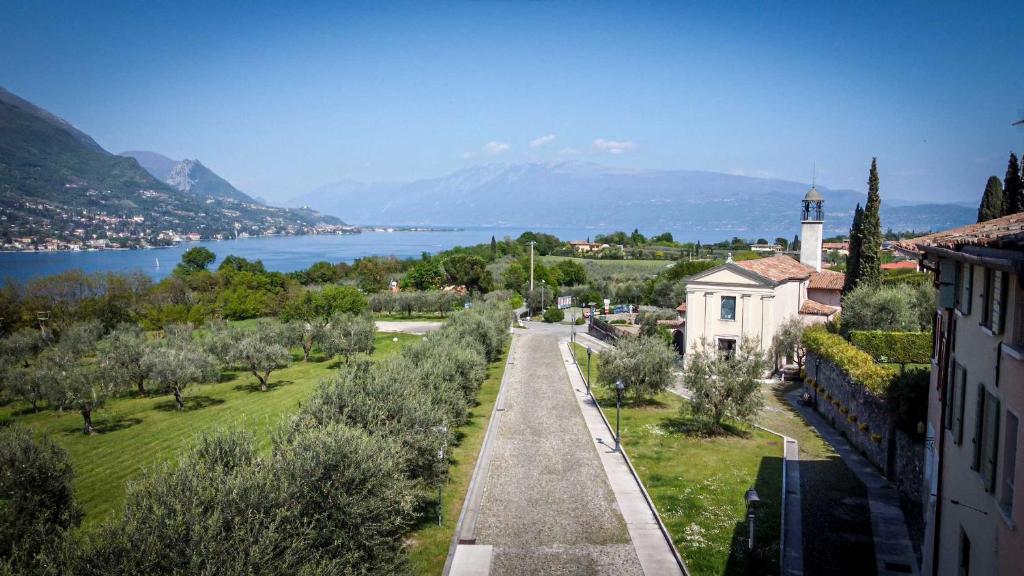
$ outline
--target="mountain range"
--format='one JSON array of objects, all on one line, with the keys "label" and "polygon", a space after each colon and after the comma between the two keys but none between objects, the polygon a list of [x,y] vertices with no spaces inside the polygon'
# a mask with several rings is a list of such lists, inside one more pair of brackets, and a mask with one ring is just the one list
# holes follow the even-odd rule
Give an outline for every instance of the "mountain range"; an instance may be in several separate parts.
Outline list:
[{"label": "mountain range", "polygon": [[95,140],[66,121],[0,87],[0,218],[3,222],[0,238],[3,247],[23,248],[45,243],[47,248],[55,249],[105,241],[120,245],[144,245],[187,234],[206,238],[239,235],[296,234],[336,230],[344,224],[338,219],[306,209],[275,208],[262,205],[236,189],[195,160],[173,163],[165,180],[154,177],[134,158],[115,155],[103,149]]},{"label": "mountain range", "polygon": [[[327,213],[344,214],[347,220],[364,224],[448,226],[452,225],[561,227],[587,227],[602,231],[639,228],[649,232],[686,230],[692,238],[720,239],[727,236],[789,236],[799,227],[800,201],[811,186],[805,183],[694,170],[635,170],[615,168],[584,161],[559,162],[497,163],[466,168],[442,177],[409,182],[367,183],[348,180],[329,184],[293,199],[288,205],[311,207]],[[976,209],[958,204],[920,204],[887,200],[883,182],[882,227],[900,231],[950,228],[975,221]],[[866,202],[866,193],[817,186],[825,199],[826,230],[829,235],[847,233],[856,204]]]}]

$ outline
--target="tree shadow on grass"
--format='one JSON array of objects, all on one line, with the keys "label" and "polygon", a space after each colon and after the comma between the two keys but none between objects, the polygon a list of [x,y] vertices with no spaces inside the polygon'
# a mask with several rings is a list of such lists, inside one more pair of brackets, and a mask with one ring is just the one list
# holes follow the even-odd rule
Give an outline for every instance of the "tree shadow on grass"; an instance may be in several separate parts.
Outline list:
[{"label": "tree shadow on grass", "polygon": [[278,381],[268,382],[266,391],[262,390],[258,382],[250,382],[243,384],[236,385],[233,389],[235,390],[253,393],[260,393],[269,392],[281,387],[295,383],[289,380],[276,380]]},{"label": "tree shadow on grass", "polygon": [[239,373],[238,372],[225,370],[220,372],[218,376],[217,382],[220,383],[228,382],[238,377]]},{"label": "tree shadow on grass", "polygon": [[[95,419],[93,429],[95,434],[106,434],[115,432],[129,428],[142,422],[142,418],[132,417],[115,416],[110,418]],[[83,424],[79,419],[75,425],[63,429],[63,433],[67,435],[83,435]]]},{"label": "tree shadow on grass", "polygon": [[[222,404],[226,401],[220,398],[215,398],[207,396],[189,396],[184,398],[184,411],[186,412],[199,410],[211,406]],[[173,398],[158,403],[152,407],[156,410],[167,412],[174,412],[178,411],[177,405]]]},{"label": "tree shadow on grass", "polygon": [[668,417],[661,421],[660,426],[665,430],[669,432],[689,436],[705,438],[726,437],[747,438],[751,438],[751,432],[739,426],[734,423],[728,422],[723,423],[721,431],[716,432],[710,431],[703,426],[691,416],[679,414],[674,416]]}]

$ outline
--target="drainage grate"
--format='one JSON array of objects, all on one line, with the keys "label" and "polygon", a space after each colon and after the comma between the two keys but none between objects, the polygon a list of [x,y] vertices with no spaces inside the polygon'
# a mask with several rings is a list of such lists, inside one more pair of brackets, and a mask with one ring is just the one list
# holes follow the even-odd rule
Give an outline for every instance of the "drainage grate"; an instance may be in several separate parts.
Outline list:
[{"label": "drainage grate", "polygon": [[912,568],[909,565],[901,563],[885,562],[884,565],[885,569],[889,571],[901,573],[905,573],[909,574],[913,572]]}]

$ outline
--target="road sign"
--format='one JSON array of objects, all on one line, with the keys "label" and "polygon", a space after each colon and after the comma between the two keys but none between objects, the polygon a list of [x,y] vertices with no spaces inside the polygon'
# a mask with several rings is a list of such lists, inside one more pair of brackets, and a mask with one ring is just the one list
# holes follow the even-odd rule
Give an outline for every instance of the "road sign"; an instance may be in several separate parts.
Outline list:
[{"label": "road sign", "polygon": [[572,296],[559,296],[557,299],[557,305],[559,309],[567,309],[571,307],[572,303]]}]

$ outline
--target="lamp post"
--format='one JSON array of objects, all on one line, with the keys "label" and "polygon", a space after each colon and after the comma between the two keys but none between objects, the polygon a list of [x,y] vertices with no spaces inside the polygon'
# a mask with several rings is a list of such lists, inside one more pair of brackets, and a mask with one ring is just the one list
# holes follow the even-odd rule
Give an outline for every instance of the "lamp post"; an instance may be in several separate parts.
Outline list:
[{"label": "lamp post", "polygon": [[541,304],[542,304],[541,308],[542,310],[546,309],[545,306],[545,294],[546,280],[542,279],[541,284],[542,282],[542,300]]},{"label": "lamp post", "polygon": [[759,497],[755,489],[752,487],[745,492],[745,498],[747,509],[748,533],[748,541],[747,545],[749,553],[753,551],[755,542],[755,514],[757,505],[760,501]]},{"label": "lamp post", "polygon": [[588,395],[592,396],[591,392],[590,381],[591,376],[590,375],[590,370],[592,351],[592,349],[589,345],[587,348],[587,374],[586,383]]},{"label": "lamp post", "polygon": [[620,421],[621,401],[625,386],[621,379],[616,381],[615,385],[616,391],[616,422],[615,445],[615,453],[620,451],[621,436],[620,433]]},{"label": "lamp post", "polygon": [[[438,451],[438,459],[442,466],[444,466],[446,455],[446,451],[448,439],[448,428],[445,424],[434,428],[442,437],[443,441],[441,446]],[[437,511],[438,519],[438,526],[442,526],[443,516],[443,484],[439,481],[438,492],[438,507]],[[447,470],[445,470],[444,478],[447,479]]]}]

